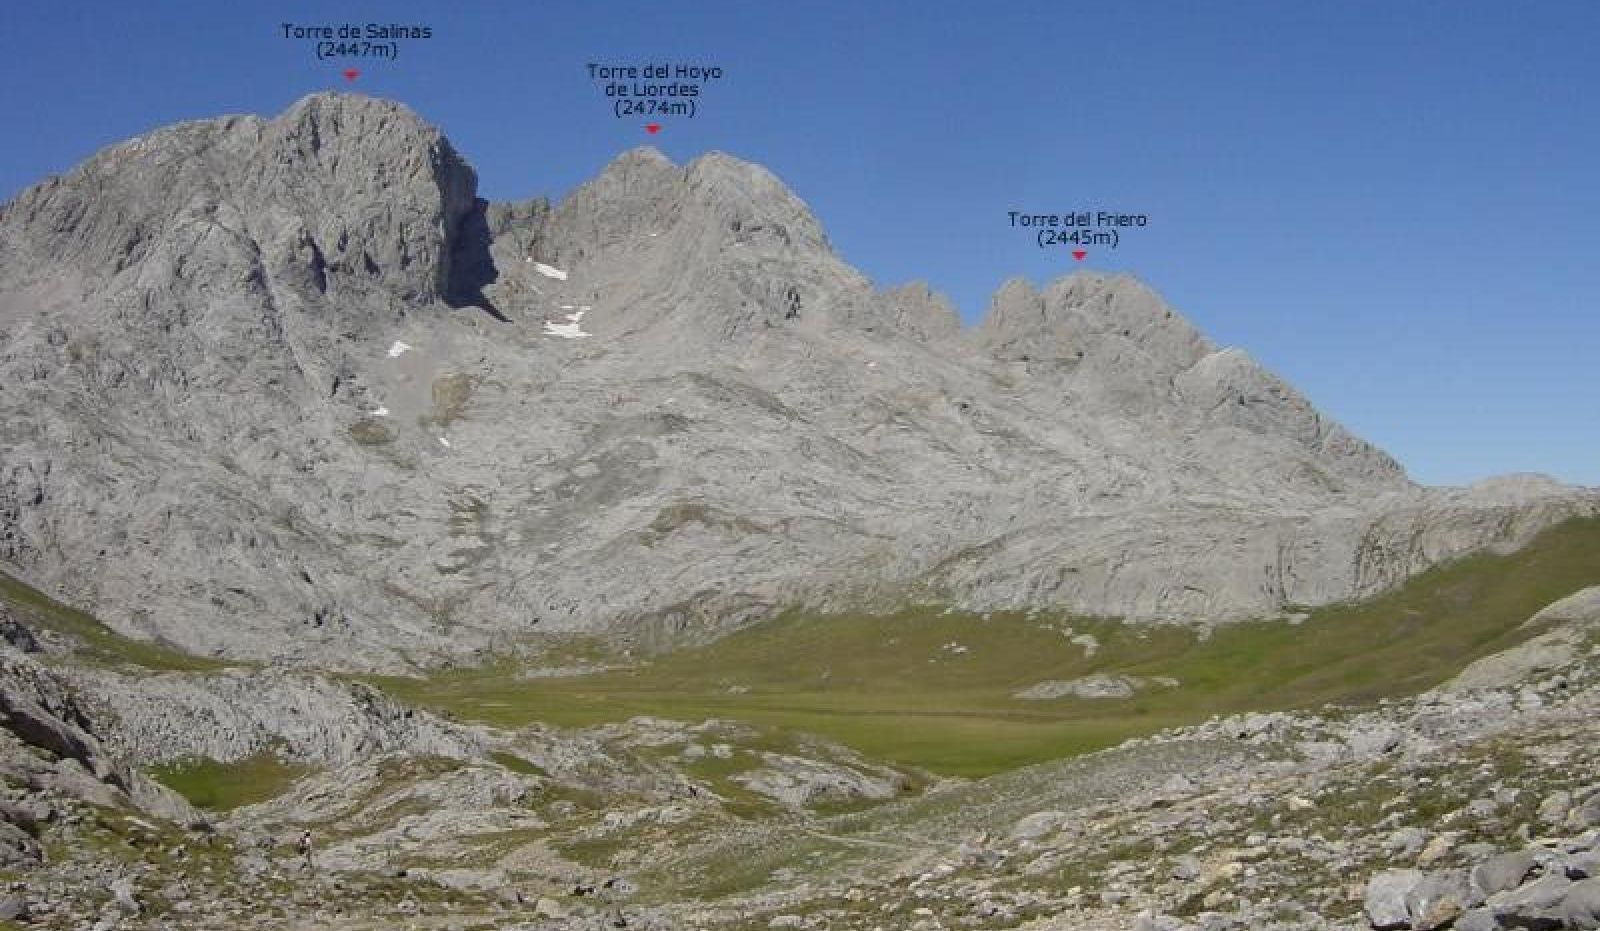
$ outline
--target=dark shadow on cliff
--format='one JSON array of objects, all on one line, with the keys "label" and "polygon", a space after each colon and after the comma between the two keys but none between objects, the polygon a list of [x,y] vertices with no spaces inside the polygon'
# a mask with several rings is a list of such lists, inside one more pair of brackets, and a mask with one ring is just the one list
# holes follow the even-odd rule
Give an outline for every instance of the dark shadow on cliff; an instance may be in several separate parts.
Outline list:
[{"label": "dark shadow on cliff", "polygon": [[481,309],[496,320],[510,322],[509,318],[496,307],[484,293],[484,288],[498,279],[498,270],[494,263],[490,248],[492,239],[486,215],[489,202],[479,197],[460,223],[452,246],[449,275],[445,285],[445,299],[448,305],[455,308],[475,307]]}]

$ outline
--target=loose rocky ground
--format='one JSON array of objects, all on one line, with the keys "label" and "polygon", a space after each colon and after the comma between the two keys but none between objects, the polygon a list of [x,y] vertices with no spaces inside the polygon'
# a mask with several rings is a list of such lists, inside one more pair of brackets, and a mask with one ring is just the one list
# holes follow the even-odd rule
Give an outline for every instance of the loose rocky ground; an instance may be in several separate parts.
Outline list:
[{"label": "loose rocky ground", "polygon": [[[0,904],[0,921],[40,928],[433,928],[892,929],[1001,928],[1165,931],[1342,928],[1596,928],[1595,871],[1600,853],[1600,747],[1592,726],[1600,706],[1599,589],[1590,589],[1543,612],[1562,624],[1515,648],[1474,663],[1452,681],[1414,698],[1308,712],[1232,715],[1083,756],[974,780],[940,780],[875,764],[839,746],[726,721],[687,723],[648,718],[580,730],[534,727],[510,731],[412,719],[446,754],[326,752],[276,798],[205,816],[173,803],[162,817],[147,811],[156,790],[126,791],[137,780],[73,721],[85,720],[40,654],[8,649],[7,730],[0,732],[7,786],[0,808],[0,866],[11,890]],[[82,759],[47,750],[33,721],[80,741]],[[308,869],[291,844],[305,826],[315,831],[314,867]],[[334,703],[330,719],[348,728],[350,708]],[[392,708],[372,702],[374,720],[393,720]],[[22,680],[34,682],[32,706],[23,701]]]}]

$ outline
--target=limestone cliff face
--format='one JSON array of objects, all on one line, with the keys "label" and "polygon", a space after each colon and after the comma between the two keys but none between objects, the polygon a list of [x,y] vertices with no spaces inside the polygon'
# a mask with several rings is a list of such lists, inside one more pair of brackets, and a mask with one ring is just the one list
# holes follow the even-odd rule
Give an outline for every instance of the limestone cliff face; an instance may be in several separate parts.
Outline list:
[{"label": "limestone cliff face", "polygon": [[972,607],[1051,605],[1129,617],[1226,619],[1371,593],[1439,560],[1490,544],[1513,545],[1564,515],[1597,512],[1594,493],[1523,480],[1469,491],[1418,489],[1388,456],[1345,431],[1241,351],[1216,347],[1150,290],[1131,278],[1078,273],[1043,287],[1009,282],[975,331],[924,285],[880,292],[836,255],[806,205],[765,169],[716,153],[679,167],[649,148],[626,153],[561,203],[484,204],[471,169],[438,132],[400,105],[353,95],[317,95],[273,119],[232,117],[173,126],[111,148],[0,208],[0,563],[129,632],[166,638],[191,650],[349,667],[382,666],[495,646],[535,629],[609,627],[638,638],[688,635],[754,619],[796,603],[825,608],[937,597]]}]

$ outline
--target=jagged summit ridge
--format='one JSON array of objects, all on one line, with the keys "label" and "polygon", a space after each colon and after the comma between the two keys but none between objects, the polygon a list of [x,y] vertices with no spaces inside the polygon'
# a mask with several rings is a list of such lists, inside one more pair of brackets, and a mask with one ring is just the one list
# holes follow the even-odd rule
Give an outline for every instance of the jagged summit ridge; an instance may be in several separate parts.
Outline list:
[{"label": "jagged summit ridge", "polygon": [[24,193],[0,215],[0,565],[135,634],[162,637],[193,651],[370,668],[499,647],[545,629],[604,629],[642,641],[698,635],[802,605],[826,610],[939,599],[974,608],[1057,605],[1099,615],[1200,620],[1247,617],[1374,592],[1435,561],[1491,543],[1510,546],[1563,515],[1595,511],[1595,495],[1555,486],[1437,492],[1414,487],[1389,457],[1342,429],[1242,352],[1217,348],[1148,288],[1130,278],[1078,273],[1042,287],[1008,282],[977,329],[965,330],[946,301],[922,284],[881,292],[833,251],[811,210],[768,171],[716,152],[680,167],[650,149],[628,152],[561,202],[483,203],[471,169],[438,131],[398,104],[341,94],[311,96],[277,118],[227,117],[150,132]]},{"label": "jagged summit ridge", "polygon": [[321,93],[303,99],[278,118],[232,117],[179,124],[103,150],[74,171],[24,192],[7,210],[3,222],[8,241],[29,253],[72,264],[79,273],[96,278],[114,277],[154,257],[149,251],[167,242],[203,252],[198,261],[175,255],[165,260],[202,266],[223,261],[276,263],[288,277],[322,290],[342,286],[363,292],[376,280],[403,299],[428,299],[443,294],[450,271],[451,240],[474,203],[477,176],[442,135],[403,105],[358,95]]}]

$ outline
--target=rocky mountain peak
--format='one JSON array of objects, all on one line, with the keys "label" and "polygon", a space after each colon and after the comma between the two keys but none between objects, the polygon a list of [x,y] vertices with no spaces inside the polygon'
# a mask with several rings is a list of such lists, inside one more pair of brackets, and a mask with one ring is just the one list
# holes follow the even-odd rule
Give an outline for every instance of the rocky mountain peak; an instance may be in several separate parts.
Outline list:
[{"label": "rocky mountain peak", "polygon": [[134,271],[132,286],[170,276],[154,273],[151,261],[183,278],[185,265],[256,277],[258,265],[307,296],[343,287],[347,294],[379,290],[409,300],[432,300],[447,293],[454,237],[475,205],[476,175],[438,130],[400,104],[359,95],[323,93],[303,98],[278,118],[230,117],[179,124],[106,148],[74,171],[25,191],[0,221],[14,250],[67,263],[92,280]]},{"label": "rocky mountain peak", "polygon": [[830,252],[831,248],[821,226],[807,205],[774,175],[762,166],[719,152],[712,152],[694,159],[685,170],[687,184],[700,203],[728,225],[739,241],[747,242],[764,234],[784,246],[807,252]]},{"label": "rocky mountain peak", "polygon": [[323,93],[304,98],[266,126],[252,171],[240,179],[246,199],[264,206],[280,221],[274,233],[306,239],[312,252],[311,263],[322,262],[333,276],[357,282],[362,290],[379,281],[403,298],[438,299],[448,292],[454,239],[476,201],[476,174],[440,132],[403,105],[359,95]]},{"label": "rocky mountain peak", "polygon": [[577,188],[554,208],[548,229],[535,230],[540,256],[552,262],[572,264],[636,240],[641,232],[659,233],[675,224],[685,195],[681,170],[653,146],[631,149],[612,160],[597,176]]},{"label": "rocky mountain peak", "polygon": [[[522,232],[510,231],[526,253],[512,262],[534,262],[566,271],[588,283],[596,325],[618,332],[650,334],[631,343],[647,352],[681,358],[762,336],[815,331],[857,319],[871,291],[868,281],[833,254],[821,226],[804,203],[766,169],[722,153],[709,153],[680,168],[651,147],[626,152],[557,205],[545,221]],[[547,286],[534,280],[529,287],[537,294]]]},{"label": "rocky mountain peak", "polygon": [[934,345],[953,345],[963,337],[964,330],[959,314],[946,295],[933,290],[926,282],[919,281],[882,291],[875,302],[882,307],[881,323],[893,332],[917,341]]},{"label": "rocky mountain peak", "polygon": [[1132,349],[1160,374],[1170,375],[1187,368],[1213,347],[1192,325],[1167,305],[1156,293],[1131,276],[1079,272],[1057,279],[1041,292],[1018,278],[1005,283],[992,299],[989,311],[979,327],[980,339],[998,358],[1017,361],[1076,362],[1094,357],[1124,359]]}]

